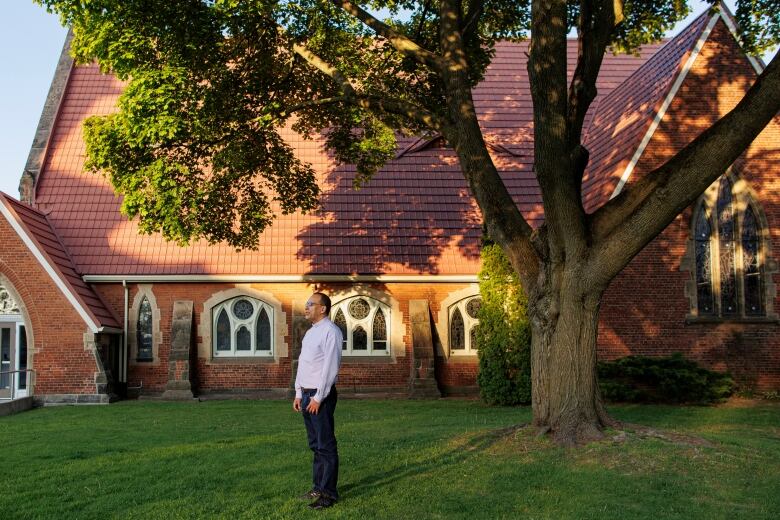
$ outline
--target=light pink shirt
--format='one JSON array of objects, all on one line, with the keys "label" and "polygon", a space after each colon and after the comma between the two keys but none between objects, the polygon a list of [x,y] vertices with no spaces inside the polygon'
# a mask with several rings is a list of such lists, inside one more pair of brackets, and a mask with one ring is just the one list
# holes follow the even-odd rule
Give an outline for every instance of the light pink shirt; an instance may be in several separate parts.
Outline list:
[{"label": "light pink shirt", "polygon": [[295,385],[296,398],[302,398],[302,388],[316,388],[317,392],[313,398],[321,403],[328,395],[332,386],[336,383],[342,355],[342,348],[343,336],[341,330],[329,318],[325,317],[312,325],[306,333],[302,341],[301,353],[299,357]]}]

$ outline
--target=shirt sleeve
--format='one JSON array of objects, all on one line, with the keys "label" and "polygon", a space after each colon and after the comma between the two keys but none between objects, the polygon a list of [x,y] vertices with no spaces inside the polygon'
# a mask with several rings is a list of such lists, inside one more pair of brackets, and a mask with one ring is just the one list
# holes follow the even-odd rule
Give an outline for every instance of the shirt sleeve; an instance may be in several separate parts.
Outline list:
[{"label": "shirt sleeve", "polygon": [[324,358],[317,392],[313,398],[320,403],[329,395],[331,387],[334,385],[337,377],[341,359],[341,348],[343,339],[341,332],[336,326],[332,326],[326,335],[323,344],[323,350]]}]

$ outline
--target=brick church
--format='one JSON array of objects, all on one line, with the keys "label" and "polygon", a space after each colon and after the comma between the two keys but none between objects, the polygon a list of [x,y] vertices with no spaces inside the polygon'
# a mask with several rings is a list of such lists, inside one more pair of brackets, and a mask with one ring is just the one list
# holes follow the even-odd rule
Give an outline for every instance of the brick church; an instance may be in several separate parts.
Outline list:
[{"label": "brick church", "polygon": [[[82,123],[88,116],[113,112],[124,84],[93,66],[74,66],[65,44],[20,185],[20,201],[0,193],[0,399],[32,395],[38,403],[106,403],[116,394],[190,398],[194,396],[286,396],[291,386],[301,338],[306,329],[303,306],[313,289],[329,292],[334,303],[331,318],[345,331],[339,392],[360,395],[431,396],[475,394],[478,359],[472,332],[478,323],[481,217],[451,149],[437,137],[401,140],[397,155],[360,192],[352,191],[353,167],[336,164],[319,143],[288,134],[300,157],[315,166],[323,195],[321,209],[311,214],[280,215],[261,236],[258,250],[237,252],[227,246],[197,242],[183,248],[154,235],[139,235],[137,225],[119,215],[119,201],[104,178],[83,171]],[[780,336],[777,287],[780,252],[780,117],[776,117],[737,162],[638,256],[611,285],[602,301],[598,352],[601,359],[680,352],[707,367],[730,372],[744,389],[780,390]],[[733,18],[727,12],[703,14],[673,39],[644,47],[635,55],[606,56],[598,83],[598,95],[587,117],[584,141],[592,155],[582,189],[585,210],[592,211],[668,158],[736,104],[761,71],[764,63],[745,54],[736,42]],[[482,83],[473,92],[486,139],[510,193],[528,221],[537,227],[544,218],[539,190],[532,169],[532,109],[526,67],[527,43],[501,43]],[[576,42],[571,42],[570,64],[576,56]]]}]

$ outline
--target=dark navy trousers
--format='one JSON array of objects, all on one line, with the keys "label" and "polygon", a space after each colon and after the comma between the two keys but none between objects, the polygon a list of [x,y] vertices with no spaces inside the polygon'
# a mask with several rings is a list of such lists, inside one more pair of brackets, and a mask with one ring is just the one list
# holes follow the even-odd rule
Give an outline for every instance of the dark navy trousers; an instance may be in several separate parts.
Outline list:
[{"label": "dark navy trousers", "polygon": [[317,390],[304,390],[302,394],[301,406],[308,437],[308,444],[313,453],[313,489],[317,490],[331,498],[338,499],[337,483],[338,479],[339,461],[335,431],[334,414],[337,402],[337,393],[334,385],[328,395],[321,403],[317,414],[311,414],[305,411],[311,399],[315,394]]}]

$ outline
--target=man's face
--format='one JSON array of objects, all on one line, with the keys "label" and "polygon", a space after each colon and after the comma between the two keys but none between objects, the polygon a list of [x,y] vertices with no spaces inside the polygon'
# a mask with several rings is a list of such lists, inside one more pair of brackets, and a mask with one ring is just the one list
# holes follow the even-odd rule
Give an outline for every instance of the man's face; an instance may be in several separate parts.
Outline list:
[{"label": "man's face", "polygon": [[320,296],[315,294],[310,297],[306,303],[304,312],[305,318],[311,322],[311,323],[315,323],[324,317],[324,306],[322,303]]}]

